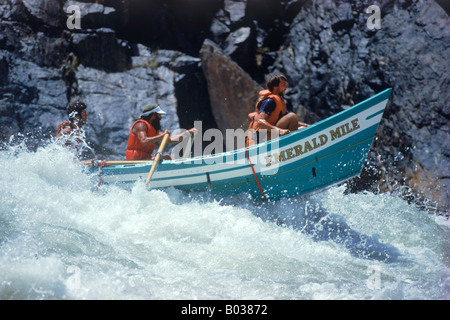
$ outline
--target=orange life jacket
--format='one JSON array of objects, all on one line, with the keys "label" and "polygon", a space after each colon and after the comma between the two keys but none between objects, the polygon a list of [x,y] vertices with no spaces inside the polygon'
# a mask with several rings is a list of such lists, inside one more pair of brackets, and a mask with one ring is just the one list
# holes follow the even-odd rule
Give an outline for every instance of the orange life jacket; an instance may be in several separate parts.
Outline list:
[{"label": "orange life jacket", "polygon": [[[64,121],[58,125],[58,127],[55,140],[57,140],[61,137],[65,135],[66,136],[72,135],[73,136],[79,136],[79,133],[78,129],[79,129],[76,125],[68,121]],[[73,145],[73,141],[68,140],[64,142],[66,146],[71,146]],[[70,133],[68,134],[64,134],[63,132],[65,128],[70,128]],[[80,138],[76,138],[75,142],[81,142]]]},{"label": "orange life jacket", "polygon": [[[272,98],[276,103],[276,107],[266,120],[269,123],[274,126],[275,126],[279,119],[286,114],[286,106],[285,102],[279,95],[275,94],[268,90],[261,90],[259,93],[260,97],[257,103],[255,108],[255,112],[248,114],[249,118],[253,120],[252,121],[249,126],[249,132],[247,140],[247,146],[250,146],[256,144],[256,132],[260,130],[255,119],[256,115],[259,114],[259,106],[262,101],[268,98]],[[268,139],[270,139],[270,131],[266,134],[268,134]]]},{"label": "orange life jacket", "polygon": [[150,137],[156,136],[157,133],[156,130],[149,122],[142,119],[138,119],[140,120],[135,121],[130,130],[130,133],[127,145],[126,156],[126,160],[144,160],[151,159],[151,155],[154,150],[156,143],[151,145],[143,146],[136,135],[132,132],[135,125],[139,122],[143,122],[147,127],[147,136]]}]

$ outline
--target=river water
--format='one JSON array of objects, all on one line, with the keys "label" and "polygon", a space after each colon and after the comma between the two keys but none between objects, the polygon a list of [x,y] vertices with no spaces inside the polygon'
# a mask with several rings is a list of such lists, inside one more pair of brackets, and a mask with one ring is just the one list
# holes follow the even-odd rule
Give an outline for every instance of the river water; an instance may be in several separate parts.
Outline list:
[{"label": "river water", "polygon": [[97,186],[97,179],[86,174],[68,151],[52,143],[31,152],[20,144],[1,148],[0,156],[0,299],[294,299],[448,299],[450,273],[447,267],[450,223],[442,216],[430,214],[394,195],[369,193],[345,194],[343,186],[337,186],[314,194],[274,203],[255,203],[246,194],[224,199],[215,199],[206,193],[188,194],[175,190],[146,190],[144,182],[137,183],[130,192],[115,186]]}]

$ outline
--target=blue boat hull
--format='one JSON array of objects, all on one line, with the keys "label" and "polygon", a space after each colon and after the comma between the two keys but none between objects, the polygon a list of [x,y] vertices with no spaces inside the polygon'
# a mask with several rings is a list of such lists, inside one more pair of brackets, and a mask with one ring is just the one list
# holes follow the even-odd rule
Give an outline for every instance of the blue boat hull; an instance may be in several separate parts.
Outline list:
[{"label": "blue boat hull", "polygon": [[[359,175],[363,167],[392,89],[388,89],[350,108],[299,131],[251,147],[215,155],[178,160],[163,160],[158,166],[150,183],[150,188],[160,188],[173,187],[184,190],[205,191],[227,195],[246,192],[257,198],[263,198],[270,200],[292,197],[321,189]],[[102,178],[105,183],[115,183],[129,186],[140,180],[145,180],[153,162],[141,163],[113,165],[101,168]]]}]

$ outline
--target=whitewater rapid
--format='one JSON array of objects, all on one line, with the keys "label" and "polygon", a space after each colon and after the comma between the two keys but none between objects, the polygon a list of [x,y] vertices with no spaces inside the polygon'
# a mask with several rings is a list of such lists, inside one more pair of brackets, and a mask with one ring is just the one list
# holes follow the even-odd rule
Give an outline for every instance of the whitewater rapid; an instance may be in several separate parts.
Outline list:
[{"label": "whitewater rapid", "polygon": [[257,203],[244,194],[233,198],[215,199],[206,193],[185,193],[174,189],[162,190],[147,190],[144,182],[138,182],[130,192],[115,186],[99,186],[97,177],[88,175],[67,150],[52,143],[31,152],[21,144],[14,146],[4,146],[0,152],[0,299],[448,299],[449,270],[446,266],[449,256],[449,223],[444,217],[428,213],[394,195],[369,193],[345,194],[344,187],[334,187],[315,194],[272,203]]}]

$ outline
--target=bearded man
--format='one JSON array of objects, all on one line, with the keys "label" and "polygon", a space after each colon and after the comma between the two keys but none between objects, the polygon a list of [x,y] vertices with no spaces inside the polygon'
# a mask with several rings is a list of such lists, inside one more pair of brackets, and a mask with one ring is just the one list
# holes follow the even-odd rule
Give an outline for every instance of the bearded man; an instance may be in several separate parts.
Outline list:
[{"label": "bearded man", "polygon": [[[126,160],[153,160],[154,158],[152,154],[158,141],[162,141],[165,134],[171,134],[170,130],[161,131],[160,123],[162,114],[167,114],[161,108],[161,107],[155,104],[149,104],[144,107],[143,113],[138,120],[134,122],[130,130],[130,133],[127,145],[126,156]],[[193,128],[181,134],[169,137],[168,143],[177,143],[183,140],[184,136],[188,133],[192,135],[196,133],[196,129]],[[164,154],[161,159],[169,160],[173,159],[170,154]]]}]

